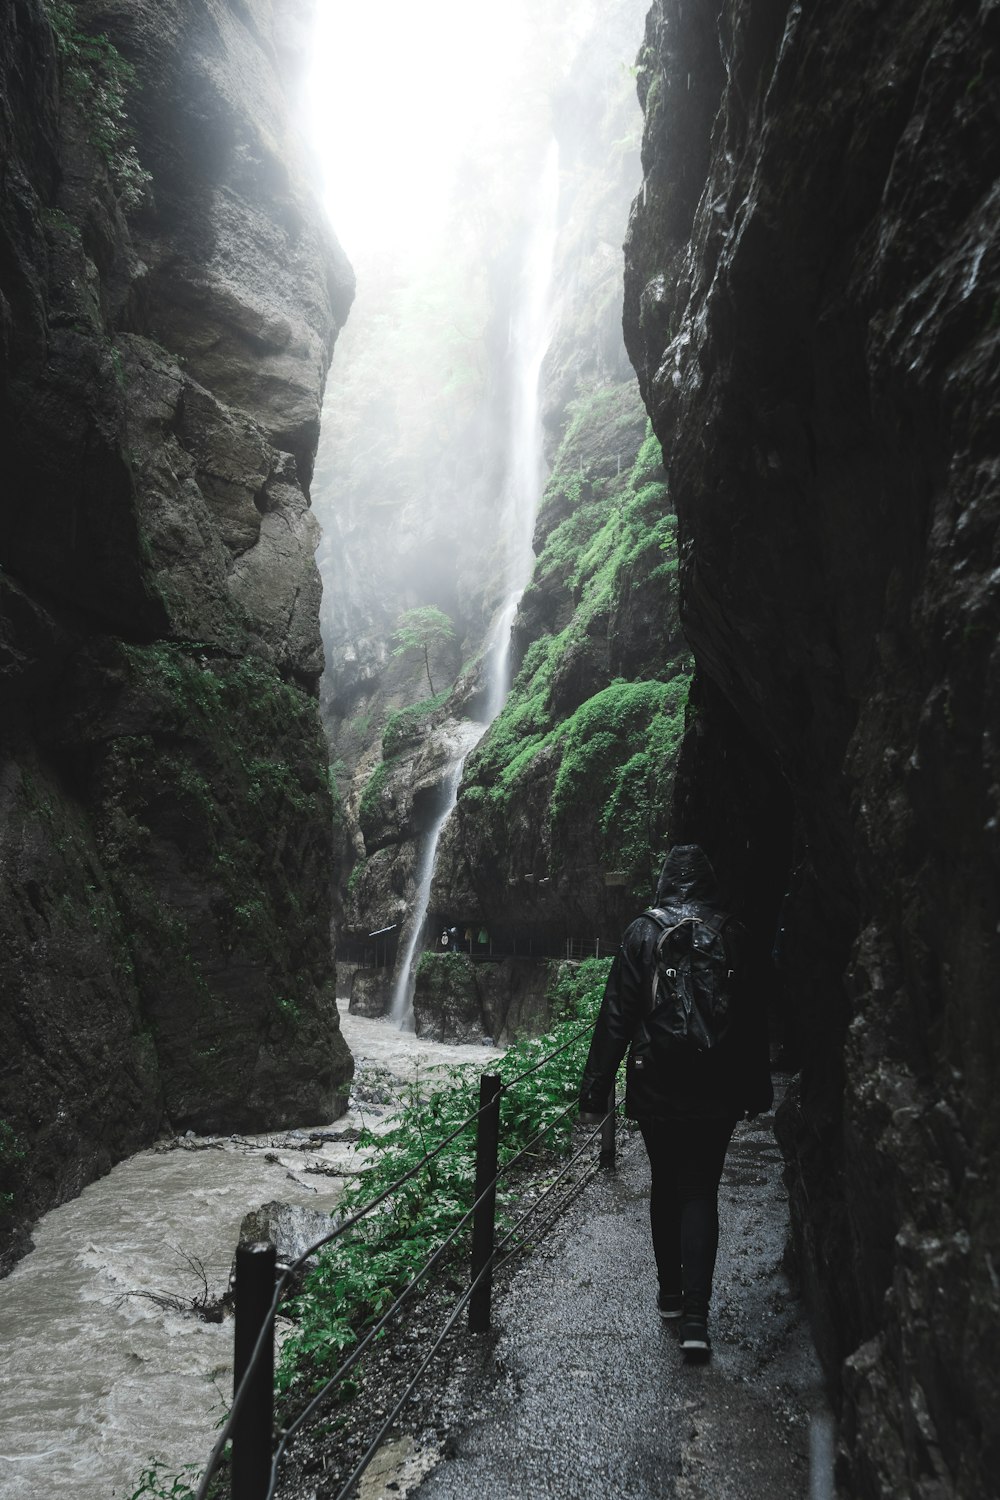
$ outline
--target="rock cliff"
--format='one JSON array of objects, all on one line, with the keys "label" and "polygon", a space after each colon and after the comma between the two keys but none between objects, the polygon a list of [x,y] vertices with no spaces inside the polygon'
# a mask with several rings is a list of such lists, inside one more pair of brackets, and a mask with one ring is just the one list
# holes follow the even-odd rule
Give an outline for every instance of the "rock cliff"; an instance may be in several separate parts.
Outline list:
[{"label": "rock cliff", "polygon": [[646,417],[633,381],[594,384],[577,400],[544,496],[535,534],[536,566],[514,621],[514,643],[520,667],[504,709],[465,766],[456,817],[444,835],[431,909],[479,919],[504,936],[502,951],[523,951],[529,936],[554,956],[569,937],[612,951],[629,916],[648,902],[655,885],[688,692],[688,649],[677,622],[675,533],[656,438],[646,434]]},{"label": "rock cliff", "polygon": [[677,781],[673,833],[704,838],[735,888],[753,886],[753,923],[769,947],[783,893],[780,955],[804,1065],[796,1101],[781,1116],[799,1264],[842,1419],[840,1480],[850,1496],[984,1497],[995,1492],[999,1236],[995,1187],[998,942],[998,496],[1000,13],[995,5],[838,1],[819,10],[778,0],[732,0],[703,6],[655,0],[640,58],[645,178],[626,244],[626,338],[663,451],[679,527],[681,616],[697,660],[694,711]]},{"label": "rock cliff", "polygon": [[354,290],[351,271],[312,203],[287,105],[306,8],[295,1],[12,0],[0,16],[0,412],[6,477],[0,523],[0,691],[4,724],[0,776],[0,937],[3,969],[4,1095],[0,1164],[6,1227],[19,1232],[39,1211],[69,1195],[160,1128],[245,1129],[334,1114],[352,1065],[336,1024],[329,935],[331,819],[326,750],[317,712],[319,584],[308,495],[326,367]]}]

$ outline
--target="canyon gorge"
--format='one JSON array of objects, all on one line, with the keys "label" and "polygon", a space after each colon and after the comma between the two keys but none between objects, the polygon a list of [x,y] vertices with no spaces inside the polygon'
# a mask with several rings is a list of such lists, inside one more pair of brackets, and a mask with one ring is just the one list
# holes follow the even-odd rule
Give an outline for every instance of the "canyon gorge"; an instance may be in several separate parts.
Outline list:
[{"label": "canyon gorge", "polygon": [[[0,1146],[4,1269],[27,1251],[36,1218],[166,1131],[263,1131],[344,1112],[353,1064],[339,1031],[334,979],[364,1016],[396,1012],[429,1036],[499,1042],[545,1024],[550,966],[570,953],[612,952],[624,922],[647,903],[664,847],[694,839],[708,850],[751,937],[754,981],[770,998],[777,1043],[798,1073],[777,1118],[790,1206],[789,1264],[807,1306],[839,1423],[837,1481],[843,1497],[978,1500],[996,1493],[1000,1211],[996,1180],[1000,862],[997,519],[1000,508],[1000,6],[993,0],[708,0],[624,0],[535,7],[528,17],[516,125],[507,139],[472,122],[449,213],[430,240],[356,278],[323,213],[298,113],[313,11],[307,0],[9,0],[0,13],[0,405],[6,458],[0,529],[0,952],[4,1051]],[[514,496],[531,493],[524,541],[512,547]],[[438,625],[425,650],[406,642],[406,618]]]}]

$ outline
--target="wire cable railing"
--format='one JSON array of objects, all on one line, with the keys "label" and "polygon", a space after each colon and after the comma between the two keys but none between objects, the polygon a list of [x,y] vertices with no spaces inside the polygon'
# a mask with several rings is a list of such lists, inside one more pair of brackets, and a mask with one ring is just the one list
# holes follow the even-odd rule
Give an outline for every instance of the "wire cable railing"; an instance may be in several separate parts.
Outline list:
[{"label": "wire cable railing", "polygon": [[257,1339],[252,1351],[247,1369],[234,1394],[233,1402],[209,1458],[208,1465],[196,1492],[196,1500],[205,1500],[211,1479],[243,1407],[254,1370],[271,1335],[274,1319],[286,1288],[311,1257],[370,1214],[404,1185],[416,1176],[483,1113],[483,1105],[467,1117],[411,1168],[353,1215],[337,1223],[331,1231],[308,1246],[291,1265],[284,1268],[276,1286]]},{"label": "wire cable railing", "polygon": [[[378,1450],[415,1388],[421,1376],[430,1364],[483,1280],[498,1268],[493,1264],[489,1263],[480,1270],[460,1296],[434,1343],[410,1380],[405,1389],[373,1438],[361,1459],[335,1496],[335,1500],[345,1500]],[[265,1500],[273,1500],[276,1477],[274,1473]],[[586,1150],[603,1127],[603,1122],[588,1139],[582,1150]],[[500,1249],[514,1231],[512,1228],[500,1243]],[[518,1245],[504,1260],[509,1258],[523,1247]],[[517,1222],[519,1226],[530,1215],[525,1215]],[[580,1152],[572,1160],[578,1159]]]},{"label": "wire cable railing", "polygon": [[[283,1461],[292,1442],[340,1381],[344,1380],[401,1309],[411,1294],[446,1257],[463,1231],[473,1222],[473,1275],[427,1355],[335,1499],[345,1500],[401,1411],[423,1373],[470,1302],[470,1328],[488,1327],[491,1276],[530,1243],[526,1236],[503,1255],[499,1253],[547,1201],[600,1134],[602,1138],[601,1166],[613,1166],[615,1102],[613,1094],[606,1114],[543,1191],[507,1230],[498,1244],[494,1243],[495,1194],[498,1183],[578,1108],[575,1098],[500,1166],[498,1160],[500,1099],[503,1095],[561,1055],[592,1030],[591,1024],[575,1032],[568,1040],[510,1079],[487,1075],[481,1079],[481,1104],[413,1165],[367,1203],[305,1249],[291,1264],[282,1267],[267,1305],[256,1310],[259,1327],[242,1371],[238,1370],[232,1406],[220,1430],[194,1498],[205,1500],[228,1441],[234,1440],[234,1500],[244,1500],[235,1483],[235,1453],[241,1437],[240,1419],[247,1409],[251,1391],[266,1361],[268,1383],[272,1382],[274,1322],[282,1299],[291,1281],[313,1256],[365,1219],[414,1178],[475,1122],[477,1129],[477,1175],[475,1200],[384,1312],[281,1435],[266,1468],[246,1500],[273,1500]],[[560,1199],[539,1228],[541,1234],[566,1206]],[[596,1164],[570,1191],[579,1193],[597,1169]],[[240,1314],[238,1253],[237,1284],[237,1320]]]}]

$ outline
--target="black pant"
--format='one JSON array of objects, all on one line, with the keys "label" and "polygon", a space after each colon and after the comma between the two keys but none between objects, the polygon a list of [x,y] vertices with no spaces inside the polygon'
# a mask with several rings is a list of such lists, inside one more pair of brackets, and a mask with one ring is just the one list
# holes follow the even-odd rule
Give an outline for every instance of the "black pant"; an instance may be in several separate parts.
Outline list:
[{"label": "black pant", "polygon": [[718,1242],[718,1192],[726,1151],[736,1122],[732,1119],[677,1119],[647,1119],[639,1122],[651,1166],[650,1218],[654,1251],[661,1291],[667,1294],[683,1293],[685,1302],[709,1302]]}]

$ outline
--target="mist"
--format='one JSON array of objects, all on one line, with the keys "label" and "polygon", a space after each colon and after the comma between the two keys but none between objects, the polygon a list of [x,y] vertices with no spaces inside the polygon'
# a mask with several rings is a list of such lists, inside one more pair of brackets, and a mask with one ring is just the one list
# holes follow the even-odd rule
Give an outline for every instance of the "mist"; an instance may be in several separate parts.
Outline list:
[{"label": "mist", "polygon": [[[534,515],[548,463],[569,418],[568,403],[594,382],[629,372],[620,335],[621,237],[641,174],[638,155],[641,115],[635,93],[634,62],[645,8],[626,2],[601,15],[590,1],[506,7],[502,15],[442,0],[417,12],[401,4],[375,15],[337,4],[321,7],[306,109],[313,147],[323,170],[328,214],[357,271],[357,297],[330,370],[311,502],[324,531],[317,557],[323,574],[324,710],[343,796],[357,803],[386,713],[427,698],[427,683],[418,663],[393,656],[393,629],[405,610],[431,605],[454,621],[454,639],[438,653],[441,680],[451,685],[472,664],[459,714],[486,722],[502,701],[474,666],[495,633],[506,647],[517,594],[531,574]],[[553,213],[544,337],[529,394],[517,369],[539,215]],[[542,206],[546,171],[555,172],[549,209]],[[514,434],[537,427],[526,448]]]}]

